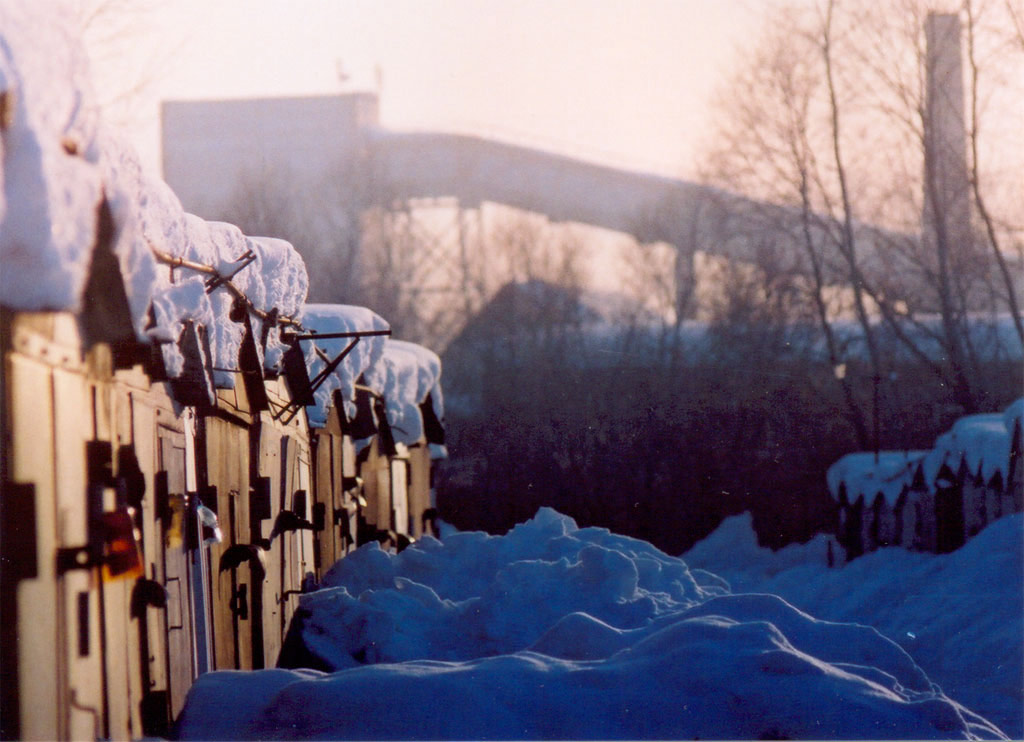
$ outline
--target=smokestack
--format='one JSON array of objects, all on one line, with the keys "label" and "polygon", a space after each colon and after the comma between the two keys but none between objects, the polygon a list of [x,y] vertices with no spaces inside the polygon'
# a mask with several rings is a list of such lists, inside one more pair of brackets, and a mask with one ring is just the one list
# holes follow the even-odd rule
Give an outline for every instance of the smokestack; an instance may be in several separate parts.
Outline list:
[{"label": "smokestack", "polygon": [[970,184],[968,176],[960,20],[957,14],[929,13],[925,23],[926,45],[926,90],[924,132],[925,170],[923,228],[926,240],[935,244],[945,241],[948,249],[965,254],[971,239],[970,216]]}]

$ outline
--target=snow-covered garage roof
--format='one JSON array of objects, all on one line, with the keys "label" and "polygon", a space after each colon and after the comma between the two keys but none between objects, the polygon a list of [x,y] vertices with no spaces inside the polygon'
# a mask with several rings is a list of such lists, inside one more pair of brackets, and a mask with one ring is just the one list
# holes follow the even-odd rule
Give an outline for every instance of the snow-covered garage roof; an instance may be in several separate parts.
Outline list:
[{"label": "snow-covered garage roof", "polygon": [[845,455],[828,469],[827,478],[829,489],[833,497],[838,498],[841,485],[845,487],[847,500],[852,503],[863,495],[869,505],[879,493],[889,505],[894,505],[904,488],[910,485],[917,467],[928,452],[924,451],[884,451],[877,454],[870,452],[858,452]]},{"label": "snow-covered garage roof", "polygon": [[853,503],[862,493],[869,502],[879,492],[893,505],[905,486],[909,486],[920,466],[925,486],[932,490],[944,464],[956,473],[964,463],[971,476],[980,475],[987,484],[998,472],[1004,480],[1008,477],[1013,433],[1024,412],[1024,397],[1017,400],[1001,413],[979,414],[962,417],[947,431],[937,438],[933,447],[926,451],[895,451],[879,452],[877,460],[873,452],[858,452],[845,455],[830,467],[826,477],[832,497],[838,497],[840,485],[845,485],[848,500]]},{"label": "snow-covered garage roof", "polygon": [[[316,404],[307,408],[307,415],[311,425],[322,427],[326,422],[334,391],[339,390],[346,407],[346,413],[350,419],[356,412],[354,404],[356,382],[368,368],[379,362],[386,342],[383,336],[360,337],[351,350],[315,391]],[[306,304],[303,314],[303,326],[312,333],[323,334],[389,330],[390,326],[383,318],[367,308],[348,305],[324,304]],[[355,338],[315,339],[305,347],[305,357],[310,376],[315,377],[325,370],[328,363],[342,353]]]},{"label": "snow-covered garage roof", "polygon": [[[144,172],[133,149],[102,125],[90,85],[87,58],[67,17],[48,3],[6,3],[0,6],[0,146],[3,158],[0,218],[0,305],[19,310],[81,311],[101,230],[101,208],[105,197],[113,224],[109,247],[119,267],[133,330],[141,342],[160,342],[169,376],[180,375],[185,361],[175,342],[188,321],[206,326],[217,383],[230,386],[244,329],[229,316],[240,293],[247,299],[256,335],[261,335],[264,316],[299,318],[309,282],[302,259],[289,243],[271,238],[248,238],[231,225],[209,223],[186,213],[168,185]],[[267,333],[265,364],[273,369],[284,349],[274,326]]]},{"label": "snow-covered garage roof", "polygon": [[384,344],[382,354],[378,362],[366,370],[365,379],[369,387],[385,399],[387,417],[396,441],[409,445],[420,440],[424,434],[424,422],[420,407],[429,395],[437,418],[443,420],[443,395],[440,382],[441,374],[441,361],[435,352],[413,343],[389,339]]}]

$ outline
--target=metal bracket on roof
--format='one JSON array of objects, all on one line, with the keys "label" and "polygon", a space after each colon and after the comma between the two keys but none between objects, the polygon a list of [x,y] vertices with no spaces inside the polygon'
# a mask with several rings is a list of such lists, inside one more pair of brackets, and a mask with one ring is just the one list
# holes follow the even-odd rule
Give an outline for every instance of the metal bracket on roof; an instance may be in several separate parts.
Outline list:
[{"label": "metal bracket on roof", "polygon": [[[314,394],[327,378],[341,363],[363,337],[391,336],[391,329],[385,330],[352,331],[329,333],[307,333],[301,334],[282,331],[281,336],[282,341],[288,343],[297,348],[302,340],[350,339],[351,340],[341,352],[328,362],[328,357],[321,349],[317,348],[317,353],[326,363],[325,367],[311,380],[309,393]],[[303,405],[303,401],[290,401],[273,416],[275,420],[289,415],[283,424],[289,424]]]},{"label": "metal bracket on roof", "polygon": [[281,331],[281,338],[283,342],[288,343],[305,340],[354,338],[358,338],[376,336],[390,336],[392,333],[390,329],[385,330],[350,331],[327,333],[295,333],[288,331]]},{"label": "metal bracket on roof", "polygon": [[250,248],[239,258],[230,274],[226,275],[215,275],[205,281],[206,293],[210,294],[217,288],[226,282],[230,281],[240,272],[256,260],[256,255]]}]

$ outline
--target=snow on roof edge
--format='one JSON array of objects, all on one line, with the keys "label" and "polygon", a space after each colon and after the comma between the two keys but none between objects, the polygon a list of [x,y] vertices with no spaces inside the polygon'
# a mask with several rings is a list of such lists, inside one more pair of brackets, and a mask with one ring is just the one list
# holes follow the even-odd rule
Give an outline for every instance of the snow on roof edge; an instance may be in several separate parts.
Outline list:
[{"label": "snow on roof edge", "polygon": [[[904,485],[909,486],[919,464],[928,490],[934,490],[937,477],[945,464],[956,473],[964,463],[970,475],[980,475],[986,484],[999,472],[1004,478],[1008,475],[1013,431],[1024,416],[1024,396],[1014,401],[1002,413],[986,413],[963,416],[954,422],[950,429],[938,436],[930,450],[910,452],[879,452],[877,464],[873,452],[856,452],[844,455],[829,468],[826,477],[828,489],[833,498],[838,498],[840,484],[845,484],[849,502],[864,494],[866,501],[881,492],[890,504],[894,503]],[[900,469],[901,456],[908,471]]]},{"label": "snow on roof edge", "polygon": [[368,368],[365,376],[368,386],[384,398],[386,412],[396,440],[409,446],[424,436],[424,425],[420,406],[430,394],[436,415],[443,419],[443,396],[440,383],[441,375],[441,362],[438,355],[425,347],[410,342],[390,339],[384,342],[382,355],[378,362]]},{"label": "snow on roof edge", "polygon": [[[229,317],[234,303],[233,292],[205,285],[209,279],[233,270],[247,250],[255,253],[254,263],[232,278],[258,309],[273,310],[284,316],[297,315],[307,294],[308,276],[302,259],[289,243],[269,238],[246,238],[237,228],[208,223],[185,213],[178,199],[165,182],[146,173],[132,147],[102,124],[91,88],[87,56],[68,15],[45,4],[3,4],[0,10],[0,89],[12,114],[3,139],[3,169],[0,173],[0,262],[0,304],[15,310],[80,311],[98,231],[97,209],[105,197],[115,224],[111,247],[118,260],[136,336],[141,343],[159,342],[171,377],[179,375],[185,363],[177,344],[186,322],[200,322],[208,328],[216,386],[231,386],[244,328]],[[273,367],[283,350],[274,327],[269,333],[266,363]],[[211,272],[195,271],[183,266],[171,268],[161,254],[209,267]],[[254,317],[254,331],[262,335],[260,318]]]},{"label": "snow on roof edge", "polygon": [[[335,390],[340,391],[346,410],[339,411],[351,417],[354,413],[355,383],[368,367],[378,362],[383,351],[385,338],[381,336],[361,337],[349,353],[314,393],[315,404],[307,407],[307,417],[313,427],[323,427],[326,423],[328,412],[333,402],[332,397]],[[367,308],[350,305],[313,303],[305,305],[303,313],[304,325],[310,332],[323,334],[343,332],[391,330],[389,323],[379,315]],[[307,368],[311,378],[322,372],[328,364],[317,351],[321,351],[332,361],[353,341],[343,338],[331,339],[316,339],[308,342],[304,349]]]}]

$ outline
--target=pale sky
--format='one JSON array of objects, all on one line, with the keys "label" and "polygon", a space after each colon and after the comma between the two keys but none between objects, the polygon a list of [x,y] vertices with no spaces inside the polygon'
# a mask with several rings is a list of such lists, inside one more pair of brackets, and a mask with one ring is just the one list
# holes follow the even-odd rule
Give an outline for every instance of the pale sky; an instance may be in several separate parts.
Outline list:
[{"label": "pale sky", "polygon": [[[489,135],[621,165],[679,175],[692,175],[694,154],[709,125],[708,103],[717,82],[728,74],[734,49],[753,38],[763,0],[276,0],[176,0],[139,15],[122,54],[98,70],[99,83],[117,87],[125,69],[138,71],[149,83],[132,110],[133,136],[145,162],[154,168],[159,161],[158,100],[225,98],[329,93],[376,88],[377,68],[382,78],[381,120],[389,128],[454,130]],[[339,62],[351,78],[343,84],[338,75]]]}]

